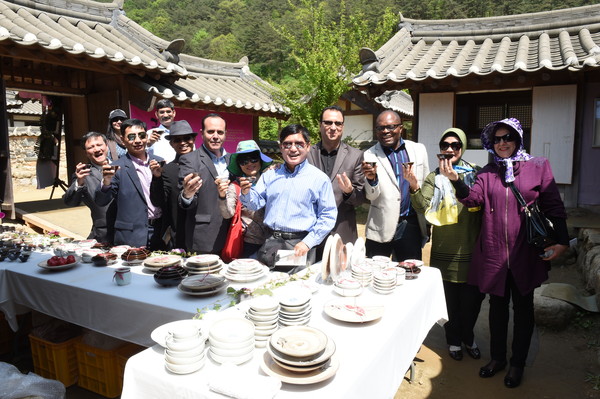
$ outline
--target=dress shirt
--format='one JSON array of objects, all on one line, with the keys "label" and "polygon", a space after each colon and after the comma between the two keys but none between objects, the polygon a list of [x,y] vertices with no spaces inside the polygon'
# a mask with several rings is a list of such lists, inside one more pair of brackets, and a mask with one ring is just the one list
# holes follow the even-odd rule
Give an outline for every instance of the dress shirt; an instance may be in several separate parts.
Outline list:
[{"label": "dress shirt", "polygon": [[150,130],[164,130],[160,137],[158,141],[153,144],[149,149],[149,153],[162,158],[168,163],[175,159],[176,153],[169,141],[164,137],[170,134],[170,130],[161,124],[160,126]]},{"label": "dress shirt", "polygon": [[162,213],[161,208],[154,206],[150,198],[150,187],[152,180],[152,173],[149,167],[149,154],[146,163],[140,159],[128,154],[133,163],[133,165],[137,173],[144,195],[147,204],[148,212],[148,219],[155,219],[160,217]]},{"label": "dress shirt", "polygon": [[396,150],[389,147],[382,146],[383,150],[391,164],[395,174],[397,183],[401,191],[401,205],[400,216],[406,216],[411,213],[410,192],[410,184],[403,177],[403,170],[402,163],[409,162],[410,160],[405,145],[404,140],[400,137],[400,144]]},{"label": "dress shirt", "polygon": [[243,205],[252,210],[256,210],[266,207],[264,223],[272,230],[288,232],[300,232],[305,231],[309,233],[302,241],[310,248],[319,244],[335,226],[337,215],[337,208],[331,183],[329,177],[305,160],[291,172],[283,164],[276,169],[265,172],[248,194],[240,196]]},{"label": "dress shirt", "polygon": [[214,153],[208,150],[203,144],[202,146],[204,150],[209,156],[213,162],[217,171],[219,178],[224,176],[229,177],[229,173],[227,169],[227,161],[225,157],[228,154],[224,148],[221,148],[221,156],[217,157]]},{"label": "dress shirt", "polygon": [[329,152],[322,146],[322,142],[317,143],[317,147],[320,147],[320,155],[323,168],[323,172],[328,176],[330,176],[334,166],[338,153],[338,149],[339,147],[330,152]]}]

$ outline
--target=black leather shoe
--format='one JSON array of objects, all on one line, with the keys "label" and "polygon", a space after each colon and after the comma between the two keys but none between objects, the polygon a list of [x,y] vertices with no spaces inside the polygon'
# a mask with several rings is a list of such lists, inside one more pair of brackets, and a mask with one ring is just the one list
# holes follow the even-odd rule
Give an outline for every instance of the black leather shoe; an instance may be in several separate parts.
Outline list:
[{"label": "black leather shoe", "polygon": [[505,369],[507,362],[505,361],[501,361],[491,360],[489,363],[484,366],[480,368],[479,375],[480,377],[484,378],[488,378],[493,377],[496,373]]},{"label": "black leather shoe", "polygon": [[481,353],[478,347],[473,348],[465,347],[466,351],[469,356],[474,359],[480,359],[481,357]]},{"label": "black leather shoe", "polygon": [[463,359],[463,354],[461,349],[455,351],[449,350],[449,354],[452,359],[459,361]]},{"label": "black leather shoe", "polygon": [[506,387],[511,388],[515,388],[519,386],[521,382],[524,370],[523,368],[511,366],[507,374],[504,379],[504,383]]}]

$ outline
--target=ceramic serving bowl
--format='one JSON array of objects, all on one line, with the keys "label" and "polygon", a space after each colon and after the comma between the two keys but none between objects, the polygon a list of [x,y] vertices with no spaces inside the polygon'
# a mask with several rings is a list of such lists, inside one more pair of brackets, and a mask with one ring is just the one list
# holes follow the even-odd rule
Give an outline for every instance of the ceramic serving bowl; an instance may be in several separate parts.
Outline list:
[{"label": "ceramic serving bowl", "polygon": [[92,258],[97,255],[102,253],[104,252],[100,249],[96,248],[90,248],[82,251],[81,256],[83,262],[86,263],[92,263]]},{"label": "ceramic serving bowl", "polygon": [[186,357],[195,357],[199,356],[204,353],[204,351],[206,347],[206,346],[203,341],[202,344],[188,350],[183,350],[179,351],[170,349],[165,349],[165,354],[169,354],[169,356],[181,358]]},{"label": "ceramic serving bowl", "polygon": [[217,347],[218,346],[211,346],[210,349],[213,353],[219,356],[228,357],[241,357],[254,350],[254,338],[246,347],[230,349]]},{"label": "ceramic serving bowl", "polygon": [[199,347],[204,347],[204,340],[200,338],[186,340],[184,341],[176,341],[169,335],[166,339],[166,345],[167,349],[173,352],[192,351],[196,350],[197,351]]},{"label": "ceramic serving bowl", "polygon": [[107,266],[116,262],[117,258],[115,254],[107,252],[105,252],[94,256],[91,260],[95,267],[96,266]]},{"label": "ceramic serving bowl", "polygon": [[165,365],[168,370],[174,373],[179,374],[188,374],[196,371],[200,369],[204,365],[205,361],[205,356],[200,361],[196,363],[184,364],[176,364],[166,361],[165,360]]},{"label": "ceramic serving bowl", "polygon": [[199,352],[201,353],[194,356],[183,356],[175,355],[165,352],[165,358],[166,362],[173,364],[180,365],[192,364],[200,362],[205,356],[204,352]]},{"label": "ceramic serving bowl", "polygon": [[184,278],[189,274],[183,267],[176,265],[178,266],[166,266],[161,268],[154,274],[154,278],[157,283],[164,286],[177,286],[181,281]]},{"label": "ceramic serving bowl", "polygon": [[130,248],[126,250],[121,254],[121,259],[131,265],[135,265],[140,264],[148,257],[149,253],[145,248]]}]

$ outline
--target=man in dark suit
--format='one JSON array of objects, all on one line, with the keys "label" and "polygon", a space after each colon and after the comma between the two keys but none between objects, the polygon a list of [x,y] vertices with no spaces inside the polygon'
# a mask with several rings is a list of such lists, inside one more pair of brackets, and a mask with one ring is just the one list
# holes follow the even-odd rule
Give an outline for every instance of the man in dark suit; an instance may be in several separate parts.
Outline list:
[{"label": "man in dark suit", "polygon": [[217,114],[211,113],[202,119],[202,132],[203,144],[196,150],[180,157],[180,166],[179,177],[181,192],[179,199],[180,206],[186,210],[185,240],[187,250],[191,252],[220,254],[225,242],[230,223],[230,219],[223,219],[219,207],[217,186],[214,181],[218,178],[229,179],[229,174],[227,170],[230,154],[227,154],[223,146],[226,134],[226,121]]},{"label": "man in dark suit", "polygon": [[103,134],[95,132],[89,132],[82,137],[81,142],[90,163],[86,164],[82,163],[78,163],[73,177],[73,181],[63,196],[64,203],[70,207],[79,206],[82,202],[91,210],[92,228],[88,238],[97,240],[99,242],[106,242],[110,241],[107,229],[107,211],[111,205],[101,206],[97,205],[94,200],[96,189],[100,186],[102,178],[102,166],[107,158],[108,150],[106,137]]},{"label": "man in dark suit", "polygon": [[364,202],[363,190],[365,181],[361,166],[363,158],[363,152],[342,142],[344,120],[344,116],[341,108],[337,106],[329,106],[322,111],[320,122],[321,141],[312,146],[307,158],[310,163],[318,168],[331,178],[338,212],[335,226],[331,234],[339,233],[344,243],[357,241],[357,229],[355,208]]},{"label": "man in dark suit", "polygon": [[157,173],[162,159],[148,155],[146,148],[147,135],[145,123],[137,119],[126,119],[121,126],[122,139],[128,153],[111,164],[104,164],[103,169],[103,183],[96,191],[95,200],[98,205],[105,206],[112,200],[115,207],[115,215],[114,220],[108,220],[109,224],[114,230],[113,245],[128,245],[138,247],[145,246],[151,249],[160,249],[164,247],[160,235],[160,220],[162,214],[161,203],[155,205],[150,199],[150,187],[153,173]]},{"label": "man in dark suit", "polygon": [[190,153],[194,150],[194,143],[197,133],[193,131],[188,122],[184,121],[176,121],[171,124],[169,134],[164,137],[175,151],[176,155],[175,159],[167,164],[158,171],[158,175],[154,174],[151,187],[151,199],[153,203],[158,203],[164,201],[162,221],[162,238],[168,248],[176,248],[185,249],[185,217],[186,211],[178,206],[178,198],[180,194],[180,189],[178,188],[180,163],[179,162],[182,155]]}]

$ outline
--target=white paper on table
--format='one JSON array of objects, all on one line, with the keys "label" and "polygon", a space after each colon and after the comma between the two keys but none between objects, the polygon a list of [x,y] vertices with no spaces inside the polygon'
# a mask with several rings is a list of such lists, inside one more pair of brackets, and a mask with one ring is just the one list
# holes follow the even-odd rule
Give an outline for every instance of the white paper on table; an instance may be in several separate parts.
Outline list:
[{"label": "white paper on table", "polygon": [[275,266],[294,266],[292,267],[301,266],[305,266],[307,262],[307,255],[305,254],[301,256],[296,256],[293,250],[278,250],[275,259],[276,259]]}]

